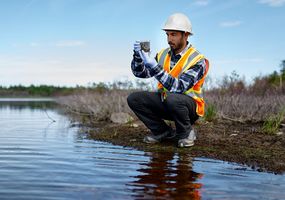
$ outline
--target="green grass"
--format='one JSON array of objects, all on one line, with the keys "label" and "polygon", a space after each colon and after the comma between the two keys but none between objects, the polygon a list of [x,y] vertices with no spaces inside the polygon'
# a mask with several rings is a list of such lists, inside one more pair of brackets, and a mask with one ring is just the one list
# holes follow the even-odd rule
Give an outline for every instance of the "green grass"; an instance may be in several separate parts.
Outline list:
[{"label": "green grass", "polygon": [[207,121],[214,121],[212,120],[216,119],[217,115],[217,111],[216,107],[212,104],[208,104],[206,108],[206,113],[205,111],[204,119]]},{"label": "green grass", "polygon": [[285,114],[285,109],[281,110],[277,115],[273,115],[268,118],[264,123],[262,127],[262,131],[268,134],[276,134],[278,131],[283,120],[284,120]]}]

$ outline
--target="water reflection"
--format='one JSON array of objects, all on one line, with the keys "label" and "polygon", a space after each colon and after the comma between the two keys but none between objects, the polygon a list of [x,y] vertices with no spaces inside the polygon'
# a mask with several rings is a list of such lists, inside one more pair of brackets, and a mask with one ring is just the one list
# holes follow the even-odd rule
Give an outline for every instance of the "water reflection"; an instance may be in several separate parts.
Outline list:
[{"label": "water reflection", "polygon": [[204,175],[193,171],[192,164],[193,164],[192,157],[186,154],[172,153],[149,153],[151,157],[149,163],[142,163],[141,168],[137,171],[141,172],[136,176],[134,181],[127,185],[131,186],[134,193],[133,197],[136,199],[177,199],[181,200],[186,199],[201,199],[200,193],[198,189],[202,187],[202,184],[197,181]]}]

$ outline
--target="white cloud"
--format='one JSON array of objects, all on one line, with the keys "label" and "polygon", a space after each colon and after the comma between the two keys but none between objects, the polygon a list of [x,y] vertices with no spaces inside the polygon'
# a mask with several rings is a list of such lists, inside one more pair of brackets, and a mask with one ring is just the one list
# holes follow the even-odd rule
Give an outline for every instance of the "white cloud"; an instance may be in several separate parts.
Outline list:
[{"label": "white cloud", "polygon": [[36,42],[32,42],[28,45],[32,47],[36,47],[40,46],[40,44]]},{"label": "white cloud", "polygon": [[259,0],[259,3],[264,4],[266,4],[272,7],[280,7],[284,5],[285,4],[285,0]]},{"label": "white cloud", "polygon": [[18,43],[12,43],[11,46],[15,48],[21,47],[22,46]]},{"label": "white cloud", "polygon": [[210,3],[209,2],[208,0],[197,0],[193,3],[196,5],[201,6],[206,6]]},{"label": "white cloud", "polygon": [[220,25],[222,27],[236,27],[241,25],[243,23],[241,21],[237,20],[235,21],[229,21],[221,22]]},{"label": "white cloud", "polygon": [[82,57],[81,56],[77,57],[67,58],[61,55],[57,57],[51,56],[43,56],[33,57],[32,55],[28,56],[0,55],[1,81],[1,85],[7,85],[24,84],[24,85],[37,84],[70,85],[76,86],[76,84],[85,85],[89,82],[99,82],[101,81],[106,82],[115,80],[121,77],[133,77],[129,65],[126,65],[127,62],[118,63],[117,61],[98,61],[98,58]]},{"label": "white cloud", "polygon": [[64,41],[58,41],[55,45],[55,46],[60,47],[70,47],[83,46],[87,44],[83,41],[79,40],[66,40]]}]

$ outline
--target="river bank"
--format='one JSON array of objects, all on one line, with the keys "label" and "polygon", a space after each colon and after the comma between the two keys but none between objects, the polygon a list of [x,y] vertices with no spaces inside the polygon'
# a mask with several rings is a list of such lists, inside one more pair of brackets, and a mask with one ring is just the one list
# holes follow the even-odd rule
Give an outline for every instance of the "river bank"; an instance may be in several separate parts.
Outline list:
[{"label": "river bank", "polygon": [[247,165],[259,171],[266,171],[281,174],[285,172],[285,134],[275,135],[264,134],[260,130],[260,124],[244,124],[222,120],[221,121],[211,122],[199,121],[194,127],[198,133],[198,136],[194,147],[186,148],[176,148],[176,141],[166,141],[159,144],[146,144],[142,142],[144,136],[149,133],[145,126],[138,121],[136,122],[137,126],[130,124],[120,125],[103,123],[93,128],[89,128],[88,132],[91,138],[96,140],[109,142],[113,144],[129,147],[132,147],[139,150],[155,152],[176,152],[188,154],[195,157],[204,157],[239,163]]},{"label": "river bank", "polygon": [[[160,144],[152,145],[148,145],[142,142],[145,135],[149,134],[149,130],[139,121],[129,108],[126,101],[127,97],[132,90],[109,90],[100,92],[88,91],[84,93],[76,94],[58,99],[58,103],[65,109],[66,113],[74,122],[79,123],[84,132],[88,132],[90,137],[96,140],[109,142],[118,145],[130,147],[145,151],[158,152],[156,151],[164,152],[168,151],[189,154],[194,157],[204,157],[245,164],[259,171],[266,171],[276,173],[281,173],[285,172],[285,110],[284,105],[285,99],[285,95],[281,94],[269,95],[261,95],[243,93],[234,95],[220,92],[210,92],[206,93],[207,98],[206,111],[205,116],[197,121],[194,126],[198,134],[198,138],[193,147],[185,149],[176,148],[176,141],[167,141]],[[132,117],[125,119],[126,124],[119,124],[111,123],[111,116],[115,113],[123,113],[128,114]],[[87,129],[83,127],[92,127]]]}]

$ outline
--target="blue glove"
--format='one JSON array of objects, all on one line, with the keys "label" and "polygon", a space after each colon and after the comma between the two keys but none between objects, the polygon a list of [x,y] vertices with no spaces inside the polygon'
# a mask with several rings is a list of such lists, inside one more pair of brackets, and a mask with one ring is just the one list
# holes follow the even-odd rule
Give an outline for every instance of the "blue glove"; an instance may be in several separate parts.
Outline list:
[{"label": "blue glove", "polygon": [[136,41],[134,44],[134,49],[135,53],[139,53],[140,56],[144,63],[146,67],[147,68],[151,69],[157,66],[158,63],[157,62],[154,58],[150,57],[150,52],[146,52],[141,49],[141,46],[140,41]]},{"label": "blue glove", "polygon": [[139,51],[140,56],[142,59],[146,67],[147,68],[151,69],[157,66],[158,64],[157,62],[154,58],[150,56],[150,52],[146,52],[142,50]]}]

